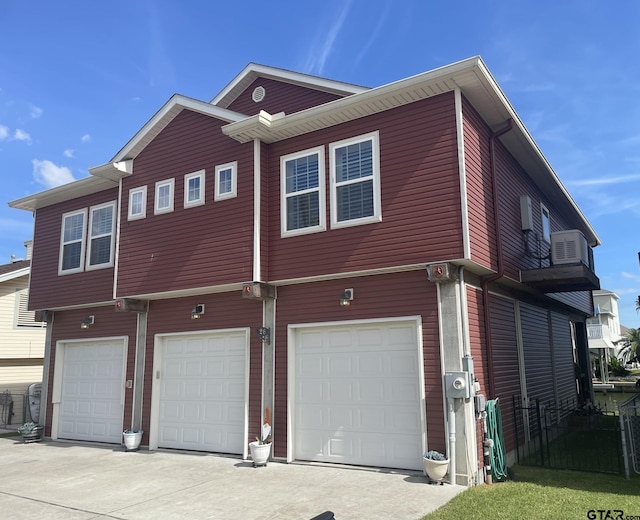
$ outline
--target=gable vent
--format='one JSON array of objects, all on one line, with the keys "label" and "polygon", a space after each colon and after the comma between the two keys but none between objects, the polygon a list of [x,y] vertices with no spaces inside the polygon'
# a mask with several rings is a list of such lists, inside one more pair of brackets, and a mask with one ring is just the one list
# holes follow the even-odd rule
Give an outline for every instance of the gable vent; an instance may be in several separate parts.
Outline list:
[{"label": "gable vent", "polygon": [[252,100],[257,103],[261,101],[265,98],[266,92],[265,88],[263,86],[259,86],[254,89],[254,90],[252,94]]}]

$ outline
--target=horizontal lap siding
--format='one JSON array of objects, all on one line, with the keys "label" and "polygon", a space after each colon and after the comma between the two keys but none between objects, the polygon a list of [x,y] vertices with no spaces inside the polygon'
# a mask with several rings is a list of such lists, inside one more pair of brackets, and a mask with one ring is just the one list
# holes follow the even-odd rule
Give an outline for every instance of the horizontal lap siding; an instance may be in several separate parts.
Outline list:
[{"label": "horizontal lap siding", "polygon": [[[135,359],[137,328],[137,314],[128,312],[116,312],[114,306],[106,306],[62,311],[55,311],[54,316],[50,360],[51,360],[48,385],[48,396],[46,426],[46,436],[51,434],[52,409],[51,400],[53,390],[54,368],[57,342],[72,340],[103,339],[114,337],[128,337],[126,356],[125,380],[134,380]],[[129,427],[132,414],[132,403],[133,389],[126,389],[123,419],[123,428]],[[94,315],[94,324],[87,329],[81,329],[80,324],[89,315]]]},{"label": "horizontal lap siding", "polygon": [[495,395],[489,398],[500,398],[503,423],[503,433],[507,452],[516,448],[514,430],[513,397],[519,398],[521,394],[521,388],[517,333],[514,301],[490,294],[490,312],[492,348],[492,361],[495,377]]},{"label": "horizontal lap siding", "polygon": [[[289,114],[332,101],[341,97],[337,95],[268,78],[258,78],[248,87],[229,105],[229,109],[243,114],[252,115],[256,114],[263,110],[271,114],[282,112]],[[264,87],[266,94],[262,101],[257,103],[253,101],[252,96],[254,89],[258,86]]]},{"label": "horizontal lap siding", "polygon": [[[460,193],[453,94],[446,94],[323,130],[271,145],[269,157],[270,185],[270,221],[269,278],[275,280],[429,262],[462,257]],[[367,133],[379,129],[381,186],[382,222],[339,229],[330,229],[330,192],[329,143]],[[324,144],[326,159],[327,231],[281,239],[280,189],[280,156]]]},{"label": "horizontal lap siding", "polygon": [[[134,174],[123,181],[120,240],[117,293],[119,297],[163,292],[241,282],[252,278],[253,225],[253,143],[242,145],[221,134],[220,127],[223,122],[184,109],[145,149],[134,161]],[[238,161],[237,197],[214,202],[215,166]],[[184,208],[184,175],[205,169],[205,205]],[[154,216],[155,182],[175,178],[174,211]],[[127,221],[129,190],[147,185],[146,219]]]},{"label": "horizontal lap siding", "polygon": [[521,303],[520,309],[526,378],[527,394],[532,406],[535,399],[539,399],[542,404],[546,404],[554,399],[554,389],[553,366],[549,333],[548,314],[546,310]]},{"label": "horizontal lap siding", "polygon": [[[275,438],[275,456],[286,457],[287,393],[288,367],[287,361],[288,347],[288,325],[293,324],[314,323],[422,315],[422,320],[427,426],[428,443],[431,449],[446,450],[444,426],[442,387],[438,326],[436,286],[428,282],[422,270],[401,273],[364,277],[279,287],[276,316],[275,355],[275,388],[274,429],[278,432]],[[339,298],[345,288],[354,288],[354,300],[350,306],[345,307],[339,306]]]},{"label": "horizontal lap siding", "polygon": [[[151,301],[148,316],[144,382],[145,394],[143,405],[143,429],[148,432],[150,422],[151,392],[153,381],[153,362],[156,334],[187,333],[202,331],[213,331],[232,328],[250,328],[249,381],[249,436],[247,441],[255,438],[261,419],[262,377],[262,345],[254,330],[262,324],[263,306],[261,301],[242,298],[241,290],[234,292],[165,300]],[[197,304],[205,304],[205,313],[197,320],[191,319],[191,309]]]},{"label": "horizontal lap siding", "polygon": [[[478,380],[481,389],[480,392],[486,395],[487,375],[488,368],[487,363],[485,337],[485,330],[483,316],[483,309],[482,294],[480,290],[471,286],[466,286],[467,312],[468,310],[467,322],[469,330],[470,351],[473,361],[474,377]],[[483,459],[482,454],[482,425],[481,421],[476,421],[476,429],[477,457],[481,464]]]},{"label": "horizontal lap siding", "polygon": [[62,214],[117,200],[118,196],[118,188],[113,188],[90,195],[39,209],[36,212],[29,298],[29,310],[38,310],[108,301],[112,300],[114,268],[112,267],[70,274],[58,275],[62,220]]},{"label": "horizontal lap siding", "polygon": [[556,398],[561,402],[568,402],[575,403],[577,396],[577,390],[575,374],[573,351],[573,345],[571,333],[571,326],[568,317],[554,312],[551,312],[551,319],[553,338],[553,358],[556,386]]}]

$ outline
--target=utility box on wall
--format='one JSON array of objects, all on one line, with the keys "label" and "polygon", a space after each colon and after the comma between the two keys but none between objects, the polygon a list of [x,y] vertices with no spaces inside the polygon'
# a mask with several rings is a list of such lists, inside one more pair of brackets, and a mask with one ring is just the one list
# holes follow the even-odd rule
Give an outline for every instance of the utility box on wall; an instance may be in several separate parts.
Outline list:
[{"label": "utility box on wall", "polygon": [[469,372],[445,372],[445,396],[448,398],[471,398],[471,384]]}]

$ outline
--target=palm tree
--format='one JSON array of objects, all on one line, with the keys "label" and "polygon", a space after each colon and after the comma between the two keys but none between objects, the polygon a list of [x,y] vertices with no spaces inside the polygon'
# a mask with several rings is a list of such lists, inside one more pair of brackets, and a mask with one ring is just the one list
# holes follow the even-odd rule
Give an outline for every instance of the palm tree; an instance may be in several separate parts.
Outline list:
[{"label": "palm tree", "polygon": [[638,296],[635,302],[636,306],[636,310],[639,311],[640,311],[640,296]]},{"label": "palm tree", "polygon": [[623,365],[632,360],[640,360],[640,329],[630,328],[621,342],[622,347],[618,352],[617,356]]}]

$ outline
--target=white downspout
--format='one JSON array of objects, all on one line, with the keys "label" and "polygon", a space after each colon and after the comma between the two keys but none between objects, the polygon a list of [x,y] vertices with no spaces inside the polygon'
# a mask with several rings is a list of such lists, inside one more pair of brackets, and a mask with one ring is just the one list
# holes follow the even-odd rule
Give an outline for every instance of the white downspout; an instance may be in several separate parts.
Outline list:
[{"label": "white downspout", "polygon": [[450,484],[455,485],[456,483],[456,449],[455,451],[456,442],[455,415],[454,402],[454,398],[448,398],[449,432],[449,451],[450,467],[449,472],[450,480]]},{"label": "white downspout", "polygon": [[253,215],[254,221],[253,252],[253,281],[261,281],[261,257],[260,253],[261,241],[261,208],[260,204],[261,194],[261,165],[260,156],[261,142],[257,137],[254,141],[254,210]]}]

